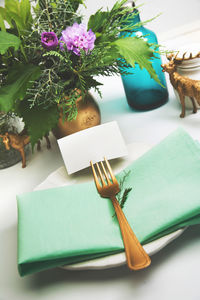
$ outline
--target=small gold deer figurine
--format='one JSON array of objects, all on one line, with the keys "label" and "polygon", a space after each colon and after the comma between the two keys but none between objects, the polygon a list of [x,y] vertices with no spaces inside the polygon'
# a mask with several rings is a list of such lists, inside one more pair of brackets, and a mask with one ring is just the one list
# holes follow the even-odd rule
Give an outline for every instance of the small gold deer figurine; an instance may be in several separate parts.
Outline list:
[{"label": "small gold deer figurine", "polygon": [[179,96],[182,109],[180,116],[182,119],[185,115],[185,96],[188,96],[191,100],[193,107],[193,113],[197,113],[197,107],[195,101],[196,98],[197,103],[200,104],[200,80],[195,80],[185,76],[180,75],[177,71],[177,65],[180,65],[183,61],[196,58],[200,58],[200,52],[196,55],[194,56],[193,57],[191,53],[187,58],[185,57],[186,53],[183,54],[182,58],[177,58],[178,52],[175,56],[173,53],[167,55],[167,59],[169,60],[169,63],[160,66],[164,69],[161,71],[166,72],[170,73],[169,74],[170,81],[172,85],[176,90],[177,91]]},{"label": "small gold deer figurine", "polygon": [[[19,151],[21,155],[22,159],[22,168],[25,168],[26,166],[26,160],[24,148],[30,141],[30,136],[29,136],[25,134],[24,135],[25,131],[22,131],[22,132],[18,134],[6,132],[4,135],[0,134],[0,136],[3,140],[4,145],[7,150],[10,150],[10,146],[11,147]],[[45,136],[47,143],[47,148],[50,149],[51,147],[49,139],[47,135]],[[37,146],[37,150],[39,150],[41,149],[40,142],[41,141],[38,141]]]}]

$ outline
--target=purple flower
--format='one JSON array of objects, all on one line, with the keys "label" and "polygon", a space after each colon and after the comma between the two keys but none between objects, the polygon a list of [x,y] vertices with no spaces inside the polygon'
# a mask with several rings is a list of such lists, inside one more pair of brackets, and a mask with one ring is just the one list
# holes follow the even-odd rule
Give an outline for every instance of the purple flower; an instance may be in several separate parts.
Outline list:
[{"label": "purple flower", "polygon": [[43,47],[48,50],[52,50],[56,48],[58,45],[58,39],[55,33],[53,32],[43,32],[41,36],[41,42]]},{"label": "purple flower", "polygon": [[66,46],[68,51],[73,51],[76,55],[80,55],[80,49],[83,49],[86,53],[86,55],[90,49],[91,51],[94,47],[94,44],[96,37],[92,30],[87,31],[86,27],[84,24],[80,24],[74,23],[73,25],[68,27],[63,31],[62,30],[62,35],[60,39],[61,43],[60,44],[60,49],[64,51],[64,43]]}]

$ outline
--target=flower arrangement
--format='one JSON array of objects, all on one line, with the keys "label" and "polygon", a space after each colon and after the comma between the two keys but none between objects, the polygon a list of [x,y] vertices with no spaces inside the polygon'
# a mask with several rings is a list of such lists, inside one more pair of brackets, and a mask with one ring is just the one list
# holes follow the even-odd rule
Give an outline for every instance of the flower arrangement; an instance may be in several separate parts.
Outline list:
[{"label": "flower arrangement", "polygon": [[84,4],[83,0],[5,0],[5,6],[0,8],[0,101],[0,112],[6,113],[13,113],[23,119],[27,131],[30,136],[32,146],[56,126],[59,118],[59,112],[60,108],[69,120],[76,119],[77,113],[76,100],[82,95],[82,100],[92,87],[101,95],[100,88],[101,84],[98,80],[98,75],[111,76],[115,74],[128,73],[130,66],[134,67],[135,63],[139,64],[141,68],[146,68],[154,80],[159,81],[151,63],[151,59],[156,51],[158,45],[150,45],[140,37],[121,36],[119,32],[133,30],[138,25],[127,25],[133,9],[124,6],[126,0],[118,0],[111,9],[106,11],[99,10],[89,18],[88,25],[84,24],[82,17],[78,10],[80,6]]}]

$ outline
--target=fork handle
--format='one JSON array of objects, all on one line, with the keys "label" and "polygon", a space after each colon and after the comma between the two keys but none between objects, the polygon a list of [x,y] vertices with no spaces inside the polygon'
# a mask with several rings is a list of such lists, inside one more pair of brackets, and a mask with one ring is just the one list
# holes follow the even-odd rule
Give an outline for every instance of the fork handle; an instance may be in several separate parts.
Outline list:
[{"label": "fork handle", "polygon": [[150,257],[149,257],[142,246],[134,233],[131,228],[116,198],[117,197],[112,197],[111,199],[117,216],[122,236],[124,244],[127,262],[128,267],[133,270],[137,270],[142,269],[150,265],[151,261]]}]

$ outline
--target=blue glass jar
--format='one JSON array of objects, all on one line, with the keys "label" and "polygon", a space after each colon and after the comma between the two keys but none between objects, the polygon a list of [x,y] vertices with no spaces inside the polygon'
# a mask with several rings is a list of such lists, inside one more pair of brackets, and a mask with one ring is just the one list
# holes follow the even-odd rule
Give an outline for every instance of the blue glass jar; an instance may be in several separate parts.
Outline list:
[{"label": "blue glass jar", "polygon": [[[164,87],[158,84],[155,80],[151,78],[148,72],[144,69],[141,70],[138,64],[136,63],[134,68],[129,69],[130,75],[121,75],[124,88],[128,104],[132,108],[136,110],[149,110],[154,109],[165,104],[168,100],[168,94],[165,77],[161,67],[162,62],[159,54],[156,54],[157,58],[153,58],[151,61],[153,67],[157,74],[160,81]],[[130,34],[131,33],[121,32],[121,36],[144,36],[144,39],[148,40],[149,43],[158,43],[157,38],[154,32],[142,26],[140,26]],[[132,21],[132,25],[140,22],[140,18],[139,14],[134,13],[138,11],[133,8],[134,10]],[[132,1],[132,7],[134,4]]]}]

